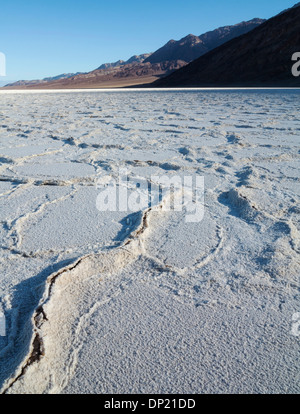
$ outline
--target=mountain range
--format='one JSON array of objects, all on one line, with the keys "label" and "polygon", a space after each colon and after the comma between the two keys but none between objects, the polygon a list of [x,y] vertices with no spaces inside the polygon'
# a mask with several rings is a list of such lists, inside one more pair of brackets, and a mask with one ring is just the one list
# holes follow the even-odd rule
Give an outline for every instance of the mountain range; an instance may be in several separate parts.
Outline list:
[{"label": "mountain range", "polygon": [[261,24],[266,20],[256,18],[249,21],[230,26],[221,27],[213,31],[208,32],[199,36],[197,36],[190,34],[178,41],[172,40],[145,59],[145,62],[156,63],[167,61],[182,60],[188,63],[194,60],[228,41],[252,30]]},{"label": "mountain range", "polygon": [[126,61],[120,60],[116,62],[103,64],[93,71],[86,73],[64,74],[53,77],[40,80],[26,81],[20,81],[7,85],[8,88],[27,88],[32,89],[39,88],[84,88],[121,87],[132,86],[142,84],[149,84],[162,77],[166,76],[183,67],[195,59],[203,55],[229,40],[246,33],[261,25],[265,20],[256,18],[246,22],[242,22],[232,26],[225,26],[198,36],[191,34],[177,41],[171,40],[162,47],[153,53],[148,53],[133,56]]},{"label": "mountain range", "polygon": [[292,76],[292,57],[295,52],[300,52],[300,2],[292,8],[284,11],[255,28],[250,32],[231,40],[200,57],[183,68],[156,82],[151,86],[158,87],[188,87],[192,86],[201,87],[250,86],[300,87],[300,77]]},{"label": "mountain range", "polygon": [[300,87],[300,76],[292,75],[292,56],[300,51],[300,2],[296,5],[267,20],[257,18],[231,26],[225,26],[198,36],[190,34],[177,41],[171,40],[153,53],[148,53],[133,56],[126,61],[120,60],[116,62],[103,64],[93,71],[86,73],[64,74],[51,78],[34,81],[21,81],[8,85],[7,88],[44,89],[80,88],[143,87],[232,87],[258,87],[265,86]]},{"label": "mountain range", "polygon": [[133,56],[129,59],[127,61],[119,60],[113,63],[106,63],[101,65],[98,69],[99,70],[105,69],[109,69],[135,63],[141,63],[151,55],[151,53],[144,53],[146,54],[139,55],[135,55]]},{"label": "mountain range", "polygon": [[23,80],[17,81],[8,85],[9,86],[26,86],[40,84],[46,84],[50,82],[63,79],[67,79],[78,75],[83,73],[80,72],[76,72],[78,73],[66,73],[62,74],[52,77],[47,77],[43,79],[37,80]]}]

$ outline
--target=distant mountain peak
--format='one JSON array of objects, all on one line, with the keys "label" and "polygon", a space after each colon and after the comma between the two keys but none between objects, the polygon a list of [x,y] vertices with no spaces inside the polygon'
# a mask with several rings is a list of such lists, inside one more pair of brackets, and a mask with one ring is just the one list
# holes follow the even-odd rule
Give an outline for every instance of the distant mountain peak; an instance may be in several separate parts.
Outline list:
[{"label": "distant mountain peak", "polygon": [[197,44],[202,43],[201,39],[199,37],[192,34],[189,34],[180,40],[179,43],[181,45],[190,45],[192,47]]},{"label": "distant mountain peak", "polygon": [[173,39],[169,40],[166,44],[167,47],[167,45],[171,45],[177,42]]},{"label": "distant mountain peak", "polygon": [[151,56],[151,53],[144,53],[146,54],[136,55],[135,55],[130,58],[126,61],[122,60],[119,60],[115,62],[111,63],[106,63],[97,68],[97,70],[108,69],[114,68],[127,65],[128,64],[137,63],[141,63],[146,59]]}]

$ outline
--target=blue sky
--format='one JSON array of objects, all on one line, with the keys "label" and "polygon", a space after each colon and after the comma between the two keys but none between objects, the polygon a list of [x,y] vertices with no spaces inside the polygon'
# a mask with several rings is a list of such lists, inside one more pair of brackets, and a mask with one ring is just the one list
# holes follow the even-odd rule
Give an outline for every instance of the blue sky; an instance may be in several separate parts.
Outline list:
[{"label": "blue sky", "polygon": [[5,53],[7,61],[7,76],[1,80],[33,79],[56,75],[64,72],[91,71],[103,63],[121,59],[125,60],[133,55],[154,51],[171,39],[177,40],[190,33],[198,35],[221,26],[233,24],[256,17],[269,18],[286,8],[293,6],[298,0],[250,0],[246,1],[234,0],[182,0],[143,0],[51,0],[5,0],[0,5],[1,20],[0,25],[0,51]]}]

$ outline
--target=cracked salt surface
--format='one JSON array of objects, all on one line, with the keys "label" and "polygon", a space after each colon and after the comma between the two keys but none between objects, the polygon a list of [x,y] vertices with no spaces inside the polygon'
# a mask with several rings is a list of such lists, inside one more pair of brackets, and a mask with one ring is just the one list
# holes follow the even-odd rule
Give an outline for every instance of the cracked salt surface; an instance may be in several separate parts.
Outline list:
[{"label": "cracked salt surface", "polygon": [[[268,91],[143,91],[17,94],[0,94],[0,276],[0,302],[5,314],[7,335],[0,338],[0,387],[4,393],[293,393],[300,391],[299,378],[300,339],[291,334],[293,314],[300,311],[299,201],[300,133],[300,110],[299,91]],[[96,179],[108,175],[117,178],[119,167],[126,168],[130,177],[155,175],[180,176],[196,174],[205,176],[205,216],[201,223],[186,223],[184,212],[165,212],[162,208],[166,200],[140,212],[99,212],[96,207]]]}]

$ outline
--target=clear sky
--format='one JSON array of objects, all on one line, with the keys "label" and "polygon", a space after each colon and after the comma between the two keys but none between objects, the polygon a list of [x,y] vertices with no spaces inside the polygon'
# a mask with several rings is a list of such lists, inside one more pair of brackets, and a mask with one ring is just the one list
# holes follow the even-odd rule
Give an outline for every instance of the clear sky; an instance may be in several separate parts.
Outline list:
[{"label": "clear sky", "polygon": [[0,52],[5,53],[7,61],[7,77],[0,80],[34,79],[57,75],[62,73],[93,70],[105,62],[111,62],[121,59],[126,60],[133,55],[154,51],[171,39],[177,40],[190,33],[198,35],[221,26],[233,24],[256,17],[269,18],[283,10],[294,5],[298,0],[179,0],[71,0],[2,0],[0,6]]}]

